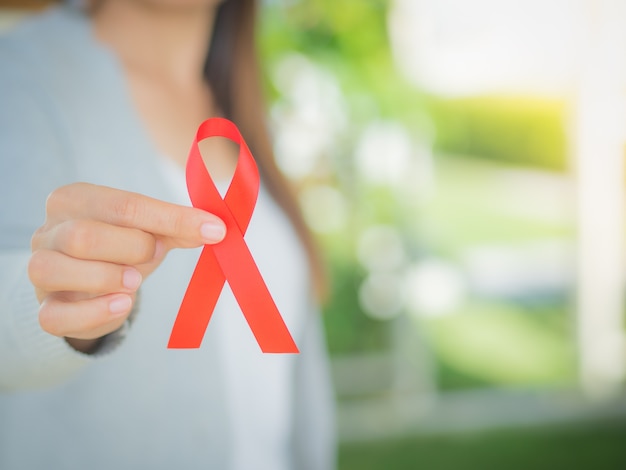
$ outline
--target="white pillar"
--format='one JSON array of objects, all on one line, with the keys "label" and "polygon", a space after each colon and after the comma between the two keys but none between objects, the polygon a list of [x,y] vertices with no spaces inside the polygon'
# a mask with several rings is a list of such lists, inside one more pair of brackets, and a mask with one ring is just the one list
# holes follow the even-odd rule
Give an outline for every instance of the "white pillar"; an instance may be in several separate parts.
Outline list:
[{"label": "white pillar", "polygon": [[626,57],[626,3],[621,0],[589,0],[590,25],[585,48],[581,52],[581,70],[574,110],[574,122],[572,137],[572,147],[578,187],[578,282],[576,296],[577,322],[580,379],[583,390],[593,397],[606,396],[617,390],[625,374],[625,357],[623,324],[624,266],[624,139],[626,128],[624,64]]}]

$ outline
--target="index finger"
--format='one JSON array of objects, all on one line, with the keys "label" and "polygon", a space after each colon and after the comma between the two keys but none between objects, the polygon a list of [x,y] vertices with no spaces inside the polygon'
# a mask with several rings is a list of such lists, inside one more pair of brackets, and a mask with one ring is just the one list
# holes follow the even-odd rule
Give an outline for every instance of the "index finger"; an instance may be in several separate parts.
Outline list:
[{"label": "index finger", "polygon": [[174,240],[176,246],[190,247],[219,242],[225,236],[225,224],[217,216],[199,209],[170,203],[132,192],[86,183],[75,183],[60,188],[51,193],[47,202],[47,211],[50,216],[65,220],[75,218],[95,219],[113,225],[137,229]]}]

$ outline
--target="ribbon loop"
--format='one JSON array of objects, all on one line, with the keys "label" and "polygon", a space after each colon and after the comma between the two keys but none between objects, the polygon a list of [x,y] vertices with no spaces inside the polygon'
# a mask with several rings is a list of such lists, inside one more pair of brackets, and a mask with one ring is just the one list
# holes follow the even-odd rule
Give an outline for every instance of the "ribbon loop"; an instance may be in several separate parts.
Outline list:
[{"label": "ribbon loop", "polygon": [[[186,169],[187,186],[193,206],[215,214],[223,220],[226,226],[226,236],[219,244],[204,246],[181,305],[170,336],[168,348],[199,348],[224,284],[227,281],[263,353],[298,353],[297,348],[272,298],[244,239],[257,199],[260,181],[257,165],[241,134],[233,122],[222,118],[213,118],[205,121],[200,125],[189,154]],[[223,200],[202,160],[198,145],[200,141],[213,136],[225,137],[239,145],[239,156],[233,177]]]}]

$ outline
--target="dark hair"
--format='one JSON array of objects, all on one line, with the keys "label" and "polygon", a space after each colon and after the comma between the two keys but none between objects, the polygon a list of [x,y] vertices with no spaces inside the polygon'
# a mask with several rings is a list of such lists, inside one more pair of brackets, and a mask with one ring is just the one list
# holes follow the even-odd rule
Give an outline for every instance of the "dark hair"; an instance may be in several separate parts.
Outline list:
[{"label": "dark hair", "polygon": [[269,192],[286,214],[304,246],[309,260],[313,284],[318,297],[322,298],[327,290],[325,269],[320,253],[304,220],[291,187],[276,165],[266,122],[266,108],[264,100],[255,41],[256,31],[256,0],[225,0],[218,6],[210,48],[205,67],[205,77],[212,91],[217,104],[226,117],[237,124],[257,161],[263,182]]}]

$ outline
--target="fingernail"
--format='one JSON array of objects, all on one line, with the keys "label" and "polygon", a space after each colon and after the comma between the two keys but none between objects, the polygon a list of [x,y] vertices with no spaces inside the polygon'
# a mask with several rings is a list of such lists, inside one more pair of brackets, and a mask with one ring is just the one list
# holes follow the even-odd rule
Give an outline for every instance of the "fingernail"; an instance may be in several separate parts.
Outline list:
[{"label": "fingernail", "polygon": [[130,296],[125,295],[119,296],[114,298],[109,304],[109,309],[111,313],[115,315],[119,315],[127,313],[130,309],[132,305],[132,300]]},{"label": "fingernail", "polygon": [[142,276],[137,270],[133,269],[126,269],[123,273],[123,286],[127,289],[134,291],[139,287],[142,281]]},{"label": "fingernail", "polygon": [[209,222],[202,225],[200,230],[203,238],[206,243],[216,243],[222,240],[226,234],[226,230],[224,225],[220,223]]}]

